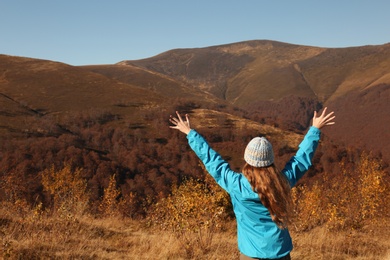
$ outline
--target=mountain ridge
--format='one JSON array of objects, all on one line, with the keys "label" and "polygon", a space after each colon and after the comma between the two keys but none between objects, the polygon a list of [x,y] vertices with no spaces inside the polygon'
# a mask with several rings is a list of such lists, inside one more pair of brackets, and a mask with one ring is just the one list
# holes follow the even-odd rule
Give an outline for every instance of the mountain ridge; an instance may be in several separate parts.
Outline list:
[{"label": "mountain ridge", "polygon": [[[180,99],[196,107],[228,107],[245,111],[263,122],[276,125],[290,131],[302,131],[306,128],[314,110],[327,106],[337,113],[337,125],[326,133],[348,144],[357,144],[370,150],[380,151],[390,162],[390,145],[386,141],[390,136],[384,129],[389,128],[388,117],[390,111],[388,94],[390,86],[390,44],[339,48],[328,48],[307,46],[264,40],[254,40],[208,47],[170,50],[149,58],[140,60],[122,60],[115,64],[78,66],[72,66],[56,62],[3,55],[0,56],[0,92],[12,98],[24,106],[43,113],[55,113],[72,109],[86,109],[90,107],[100,107],[106,109],[113,109],[117,113],[128,116],[134,105],[122,106],[126,103],[136,103],[143,100],[168,111],[170,107]],[[373,142],[369,137],[379,132],[381,133],[380,141]],[[3,117],[2,121],[10,122],[9,117]],[[118,94],[111,94],[115,88]],[[22,95],[31,91],[30,95]]]},{"label": "mountain ridge", "polygon": [[[122,61],[117,64],[126,65],[130,64],[162,73],[207,92],[242,109],[252,111],[256,109],[258,114],[263,114],[263,118],[273,118],[268,122],[280,125],[287,124],[287,129],[293,130],[292,126],[297,119],[290,113],[284,111],[289,110],[313,109],[327,106],[336,112],[338,124],[333,130],[328,131],[332,136],[344,141],[345,145],[359,143],[359,147],[380,152],[390,161],[390,145],[384,140],[390,137],[384,129],[390,126],[388,120],[390,112],[389,100],[387,93],[390,87],[390,43],[379,45],[372,45],[338,48],[328,48],[307,46],[264,40],[255,40],[201,48],[171,50],[146,59],[131,61]],[[376,132],[381,132],[383,143],[379,146],[377,141],[373,142],[369,137],[376,136]],[[299,112],[305,114],[307,118],[302,118],[299,123],[301,131],[309,119],[309,112]],[[366,95],[371,98],[378,97],[374,100],[364,99],[360,104],[357,97]],[[364,116],[355,109],[356,104],[366,109]],[[314,104],[310,105],[300,105],[301,102]],[[365,129],[364,133],[357,129]],[[349,137],[354,137],[356,142]],[[354,100],[353,104],[348,100]]]},{"label": "mountain ridge", "polygon": [[[358,87],[365,87],[368,83],[355,84],[352,79],[348,82],[343,82],[343,77],[357,77],[360,81],[363,75],[367,78],[365,82],[375,82],[385,76],[386,72],[390,70],[390,44],[378,46],[368,46],[344,48],[325,48],[305,46],[262,40],[215,46],[198,49],[185,49],[171,50],[150,58],[133,61],[122,61],[117,64],[132,64],[162,73],[186,81],[191,84],[199,84],[199,88],[214,94],[221,93],[217,90],[223,86],[228,93],[226,100],[237,100],[238,94],[249,103],[254,102],[253,93],[259,93],[259,88],[263,94],[255,97],[265,100],[277,100],[284,96],[293,89],[299,95],[312,96],[306,89],[305,82],[312,87],[315,86],[314,91],[321,102],[334,98],[350,89]],[[233,60],[234,68],[230,69],[227,75],[220,66],[229,65],[229,60]],[[350,75],[352,67],[359,68],[359,73]],[[209,61],[205,68],[198,68],[204,64],[204,55]],[[361,75],[366,68],[375,75],[368,76],[368,72]],[[274,90],[279,87],[280,91],[267,92],[268,88]],[[379,60],[381,64],[382,72],[376,66]],[[383,81],[377,83],[388,83],[386,76]],[[235,101],[239,106],[246,102]],[[366,62],[364,66],[360,64],[363,58]],[[220,99],[227,95],[217,95]],[[306,80],[302,83],[302,74]],[[253,84],[262,84],[260,88]],[[226,52],[232,55],[225,56]],[[197,67],[194,63],[200,63]],[[318,75],[323,72],[324,76]],[[214,84],[213,80],[219,82]],[[281,88],[280,85],[288,87]],[[188,65],[192,63],[192,67]]]}]

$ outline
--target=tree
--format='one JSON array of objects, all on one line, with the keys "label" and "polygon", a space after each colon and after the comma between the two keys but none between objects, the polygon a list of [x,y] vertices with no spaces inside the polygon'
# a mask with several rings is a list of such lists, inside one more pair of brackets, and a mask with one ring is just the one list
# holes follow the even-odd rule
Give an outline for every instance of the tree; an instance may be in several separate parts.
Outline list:
[{"label": "tree", "polygon": [[44,190],[52,197],[52,207],[53,211],[58,213],[62,216],[67,217],[83,213],[87,210],[89,201],[87,189],[87,184],[86,180],[82,178],[83,171],[80,167],[73,170],[69,164],[65,164],[63,168],[57,171],[54,166],[41,172],[42,183]]}]

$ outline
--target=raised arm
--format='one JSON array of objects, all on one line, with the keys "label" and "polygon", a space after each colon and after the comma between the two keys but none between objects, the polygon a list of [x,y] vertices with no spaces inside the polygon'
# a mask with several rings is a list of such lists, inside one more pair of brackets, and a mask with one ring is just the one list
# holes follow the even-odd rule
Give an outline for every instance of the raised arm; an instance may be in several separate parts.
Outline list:
[{"label": "raised arm", "polygon": [[324,109],[320,116],[317,116],[317,112],[315,112],[312,121],[312,126],[309,130],[300,144],[298,150],[294,156],[290,160],[286,165],[283,171],[290,183],[291,187],[295,186],[297,182],[307,171],[312,165],[312,160],[320,138],[320,129],[325,126],[329,126],[335,124],[334,119],[334,112],[326,113],[327,108]]},{"label": "raised arm", "polygon": [[185,115],[185,122],[178,112],[176,111],[177,117],[171,116],[169,121],[174,125],[169,127],[178,130],[186,134],[187,136],[188,142],[191,148],[202,162],[204,165],[207,171],[216,181],[222,188],[228,191],[231,183],[237,178],[238,174],[231,170],[229,164],[214,150],[210,146],[204,138],[195,130],[190,128],[190,125],[188,115]]}]

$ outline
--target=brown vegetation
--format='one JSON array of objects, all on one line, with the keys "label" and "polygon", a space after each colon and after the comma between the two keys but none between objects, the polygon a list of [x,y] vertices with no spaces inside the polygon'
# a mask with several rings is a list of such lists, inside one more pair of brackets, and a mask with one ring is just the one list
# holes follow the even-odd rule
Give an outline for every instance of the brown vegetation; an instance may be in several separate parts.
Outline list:
[{"label": "brown vegetation", "polygon": [[[213,238],[208,245],[208,250],[204,251],[198,241],[199,236],[193,234],[187,235],[190,251],[183,246],[183,240],[171,231],[162,231],[146,228],[142,222],[126,219],[111,218],[98,219],[86,216],[80,217],[75,220],[68,220],[55,217],[43,217],[32,219],[22,219],[8,210],[2,209],[0,224],[0,257],[4,259],[156,259],[238,259],[238,254],[234,222],[226,222],[226,231],[218,231],[213,234]],[[292,259],[319,259],[342,260],[362,259],[367,260],[388,259],[389,237],[388,225],[367,225],[363,231],[350,231],[331,232],[323,227],[318,227],[309,232],[291,232],[295,246],[292,255]],[[193,257],[188,257],[189,252]]]},{"label": "brown vegetation", "polygon": [[192,124],[231,165],[238,172],[243,164],[242,154],[247,142],[256,135],[265,135],[273,144],[277,159],[276,164],[280,169],[294,152],[309,124],[313,111],[327,105],[337,113],[337,126],[324,130],[320,144],[313,160],[314,165],[294,190],[296,217],[292,231],[296,247],[292,256],[308,259],[380,259],[385,257],[388,246],[389,154],[388,132],[389,108],[389,45],[338,49],[317,48],[265,41],[252,41],[242,43],[192,50],[174,50],[143,61],[126,61],[116,65],[75,67],[55,62],[0,55],[0,213],[1,257],[12,259],[38,259],[43,258],[72,259],[125,259],[129,258],[144,259],[160,257],[168,259],[236,259],[238,255],[231,208],[225,193],[213,184],[186,143],[185,137],[168,129],[168,116],[176,110],[190,114]]},{"label": "brown vegetation", "polygon": [[[170,196],[161,199],[151,207],[146,219],[134,220],[128,217],[120,217],[120,207],[107,207],[119,204],[113,200],[119,192],[115,188],[115,176],[111,177],[102,200],[106,214],[98,217],[80,209],[78,204],[85,202],[80,195],[86,193],[79,174],[74,175],[67,166],[55,175],[51,170],[44,173],[45,185],[47,191],[56,187],[60,189],[58,195],[53,193],[53,210],[43,208],[41,203],[31,206],[21,202],[13,203],[2,201],[0,210],[1,256],[5,259],[151,259],[155,258],[166,259],[237,259],[239,254],[236,243],[235,226],[227,194],[218,187],[211,178],[200,180],[190,179],[174,188]],[[379,161],[373,160],[367,155],[363,155],[355,170],[345,169],[340,181],[330,181],[330,185],[301,185],[294,189],[295,207],[295,224],[290,227],[295,246],[291,257],[299,259],[387,259],[389,244],[389,207],[385,202],[390,198],[389,185]],[[357,175],[357,189],[353,190],[349,182],[352,174]],[[64,180],[70,178],[72,185],[56,186]]]},{"label": "brown vegetation", "polygon": [[[186,145],[185,138],[168,128],[165,114],[156,112],[146,117],[153,118],[154,126],[164,138],[145,139],[142,128],[126,130],[113,127],[117,119],[106,114],[86,112],[63,122],[62,127],[23,139],[2,140],[2,151],[0,156],[2,213],[3,255],[12,259],[20,257],[40,258],[50,256],[61,258],[119,258],[131,255],[147,258],[155,252],[165,252],[167,258],[204,259],[210,256],[217,258],[224,254],[233,259],[237,256],[237,252],[231,208],[226,196],[205,173],[198,160]],[[384,245],[380,244],[358,251],[349,247],[344,250],[344,242],[333,230],[340,230],[344,233],[353,232],[355,238],[365,244],[364,233],[366,229],[376,230],[376,225],[388,220],[386,202],[388,195],[386,165],[367,155],[361,157],[357,151],[335,147],[325,135],[314,159],[315,166],[300,183],[295,192],[297,217],[292,230],[300,238],[311,236],[306,232],[325,232],[326,236],[336,236],[340,244],[332,244],[329,248],[310,242],[313,248],[319,248],[322,255],[343,255],[376,256],[384,254]],[[193,124],[198,125],[205,121],[206,125],[198,130],[238,169],[242,165],[240,160],[232,160],[228,158],[239,158],[248,140],[260,132],[271,139],[278,154],[278,162],[281,166],[294,151],[302,136],[285,132],[273,127],[252,122],[230,114],[199,109],[190,110]],[[300,251],[299,245],[308,243],[298,240],[297,254],[309,255],[308,251]],[[159,238],[169,244],[169,248],[163,247]],[[215,131],[207,126],[218,126],[219,132]],[[110,226],[115,218],[117,222],[114,227]],[[161,248],[155,248],[153,244],[160,244]],[[34,239],[38,234],[44,239]]]},{"label": "brown vegetation", "polygon": [[[293,131],[305,129],[314,109],[327,106],[336,112],[340,124],[328,133],[335,141],[339,141],[340,145],[353,146],[382,154],[384,161],[390,163],[389,125],[390,105],[389,101],[390,79],[390,44],[344,48],[322,48],[259,40],[203,48],[172,50],[147,59],[131,61],[123,61],[118,64],[134,67],[136,66],[152,72],[156,72],[186,83],[197,89],[205,90],[209,93],[242,109],[264,122]],[[98,72],[104,75],[110,76],[107,68]]]}]

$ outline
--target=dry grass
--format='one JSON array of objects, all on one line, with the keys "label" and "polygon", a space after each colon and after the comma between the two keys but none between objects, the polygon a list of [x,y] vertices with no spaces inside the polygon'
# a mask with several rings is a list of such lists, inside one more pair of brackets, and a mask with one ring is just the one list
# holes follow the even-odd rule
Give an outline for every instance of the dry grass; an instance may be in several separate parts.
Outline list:
[{"label": "dry grass", "polygon": [[336,260],[361,259],[369,260],[390,259],[390,237],[389,233],[390,229],[388,224],[389,222],[384,220],[381,224],[367,224],[363,229],[358,231],[354,230],[346,231],[329,231],[323,227],[318,227],[308,232],[292,233],[295,248],[291,254],[293,259],[331,259]]},{"label": "dry grass", "polygon": [[179,235],[169,231],[158,231],[144,227],[143,222],[126,219],[112,218],[101,219],[85,216],[68,218],[54,217],[43,217],[30,212],[22,217],[8,211],[4,206],[0,211],[0,232],[1,236],[0,247],[0,259],[157,259],[186,259],[190,258],[197,259],[211,258],[218,259],[218,255],[226,254],[232,258],[237,256],[234,233],[220,233],[213,235],[213,243],[206,248],[186,248],[186,243],[195,245],[199,238],[191,234],[185,234]]},{"label": "dry grass", "polygon": [[[239,254],[236,241],[235,226],[233,222],[226,224],[226,230],[211,234],[211,240],[207,240],[206,234],[189,233],[185,234],[176,234],[170,231],[162,231],[146,228],[141,221],[115,218],[98,219],[86,216],[74,217],[68,219],[57,217],[46,217],[29,212],[22,217],[2,206],[0,210],[0,233],[1,237],[0,256],[5,259],[238,259]],[[389,259],[390,237],[390,231],[386,220],[380,225],[368,225],[360,231],[350,231],[331,232],[321,227],[314,229],[309,232],[292,233],[295,248],[292,254],[293,259]]]}]

